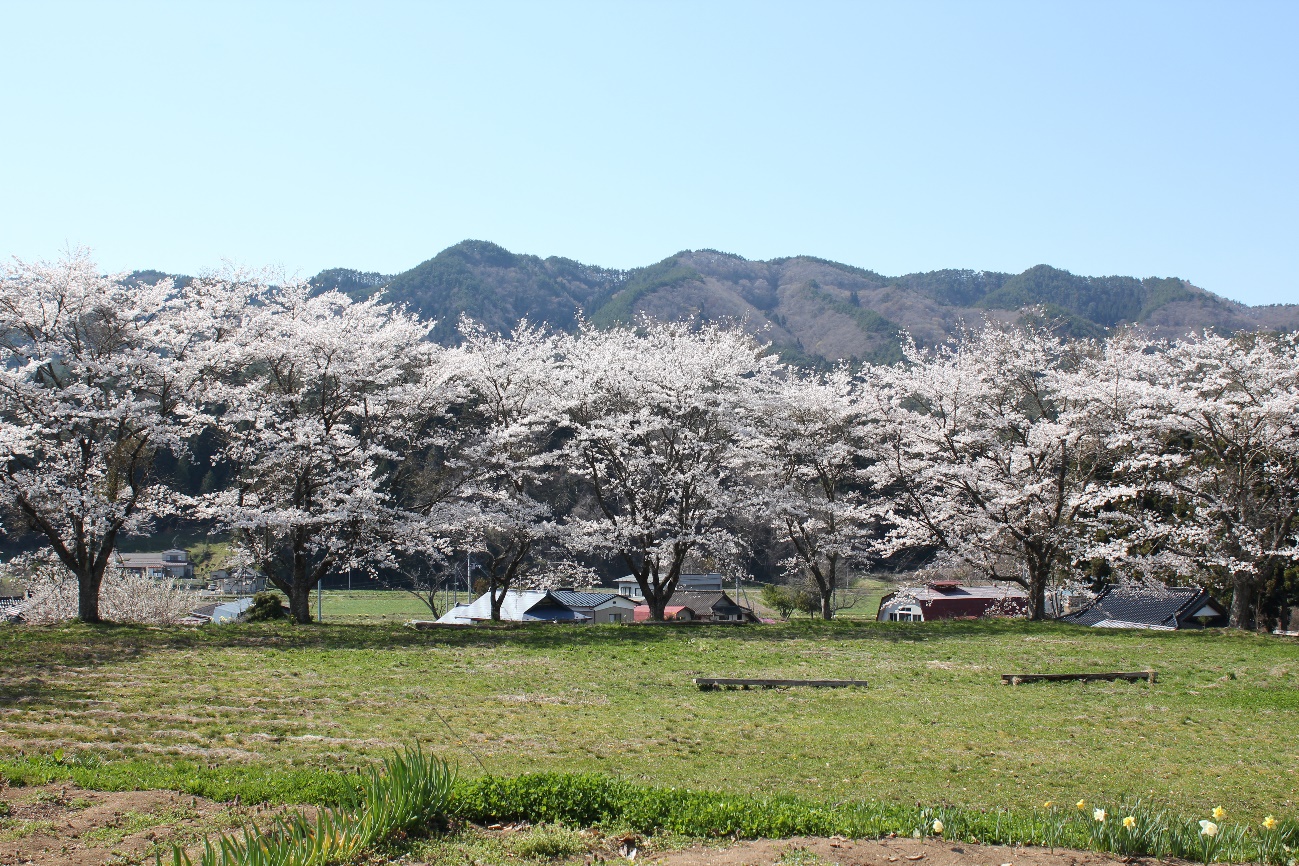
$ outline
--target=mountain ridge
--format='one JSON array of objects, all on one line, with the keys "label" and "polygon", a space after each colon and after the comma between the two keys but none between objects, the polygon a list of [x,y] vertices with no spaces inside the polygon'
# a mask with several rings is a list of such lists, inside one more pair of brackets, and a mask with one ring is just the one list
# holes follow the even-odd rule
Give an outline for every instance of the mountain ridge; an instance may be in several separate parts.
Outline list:
[{"label": "mountain ridge", "polygon": [[386,298],[436,321],[433,339],[452,343],[459,317],[466,314],[499,331],[509,330],[522,318],[572,331],[583,316],[597,327],[632,321],[640,313],[664,319],[735,319],[766,339],[791,360],[813,364],[850,359],[881,362],[897,360],[903,330],[923,345],[931,345],[984,318],[1007,322],[1046,316],[1075,336],[1096,336],[1116,327],[1136,325],[1171,337],[1204,327],[1225,330],[1293,330],[1299,327],[1299,304],[1252,307],[1230,301],[1178,277],[1081,276],[1043,264],[1019,273],[949,269],[893,276],[812,256],[791,256],[762,261],[710,249],[681,251],[645,267],[622,270],[584,264],[573,259],[514,253],[490,241],[466,240],[399,274],[387,275],[336,268],[320,272],[312,281],[319,288],[337,288],[358,299],[383,289]]}]

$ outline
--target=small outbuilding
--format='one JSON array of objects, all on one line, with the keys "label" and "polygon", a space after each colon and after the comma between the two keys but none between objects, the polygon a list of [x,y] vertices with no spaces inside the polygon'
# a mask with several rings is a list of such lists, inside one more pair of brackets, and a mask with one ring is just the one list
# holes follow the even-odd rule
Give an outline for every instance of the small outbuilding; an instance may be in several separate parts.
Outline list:
[{"label": "small outbuilding", "polygon": [[632,621],[636,603],[628,597],[610,592],[595,592],[577,591],[571,588],[560,588],[552,591],[552,595],[563,604],[580,613],[588,615],[595,624],[614,624]]},{"label": "small outbuilding", "polygon": [[241,598],[232,601],[208,603],[195,608],[191,613],[191,617],[196,621],[216,624],[236,622],[241,621],[253,603],[252,598]]},{"label": "small outbuilding", "polygon": [[880,621],[928,621],[938,619],[976,618],[984,616],[995,610],[1004,615],[1022,615],[1028,611],[1028,597],[1018,586],[966,586],[955,580],[934,580],[921,587],[897,591],[884,595],[876,619]]},{"label": "small outbuilding", "polygon": [[[508,590],[501,605],[500,616],[502,621],[523,622],[584,623],[593,621],[592,615],[575,610],[559,600],[553,592],[545,590]],[[458,604],[436,621],[441,624],[468,625],[491,620],[491,601],[489,593],[485,593],[467,604]]]},{"label": "small outbuilding", "polygon": [[1228,621],[1226,610],[1204,590],[1198,587],[1142,586],[1108,586],[1088,605],[1077,611],[1061,616],[1060,621],[1093,627],[1106,628],[1168,630],[1226,626]]},{"label": "small outbuilding", "polygon": [[[752,611],[738,604],[725,592],[693,592],[677,590],[669,600],[664,612],[666,621],[697,621],[713,623],[736,623],[757,621]],[[640,622],[650,621],[651,613],[648,604],[636,605],[633,621]]]}]

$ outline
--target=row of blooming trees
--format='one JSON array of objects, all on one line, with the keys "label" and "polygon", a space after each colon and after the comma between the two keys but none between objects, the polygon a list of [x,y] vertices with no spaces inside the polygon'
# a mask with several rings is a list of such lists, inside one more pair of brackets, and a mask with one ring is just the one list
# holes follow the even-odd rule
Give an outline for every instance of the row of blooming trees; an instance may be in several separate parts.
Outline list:
[{"label": "row of blooming trees", "polygon": [[[1293,336],[1201,336],[1164,344],[1123,333],[1103,342],[1066,342],[1042,330],[986,327],[928,351],[909,344],[897,366],[814,373],[782,365],[740,330],[694,322],[554,334],[525,324],[503,337],[465,321],[460,346],[446,349],[427,340],[431,325],[384,303],[240,273],[149,286],[99,274],[83,253],[54,265],[15,263],[0,278],[0,486],[7,530],[39,533],[78,585],[78,616],[99,620],[99,589],[119,536],[146,532],[160,515],[183,512],[232,535],[242,554],[288,596],[294,619],[309,621],[308,594],[325,575],[350,567],[397,571],[418,562],[435,567],[454,549],[475,551],[497,616],[506,592],[582,562],[602,561],[635,576],[656,619],[691,562],[740,569],[756,527],[775,539],[829,616],[851,575],[904,551],[921,551],[1024,586],[1033,618],[1045,616],[1048,587],[1087,572],[1140,581],[1215,580],[1232,589],[1231,624],[1250,626],[1260,594],[1299,559],[1299,344]],[[153,471],[157,454],[182,455],[197,435],[214,436],[226,486],[187,496]]]},{"label": "row of blooming trees", "polygon": [[1299,339],[1294,335],[1200,335],[1165,344],[1122,334],[1103,342],[1063,342],[1041,332],[989,328],[926,354],[909,347],[906,364],[868,374],[889,430],[885,475],[899,481],[906,503],[893,513],[892,538],[902,545],[925,539],[993,578],[1017,582],[1028,591],[1030,616],[1042,617],[1047,585],[1099,565],[1120,579],[1144,582],[1221,581],[1231,588],[1230,624],[1243,628],[1253,624],[1257,589],[1281,579],[1299,560]]}]

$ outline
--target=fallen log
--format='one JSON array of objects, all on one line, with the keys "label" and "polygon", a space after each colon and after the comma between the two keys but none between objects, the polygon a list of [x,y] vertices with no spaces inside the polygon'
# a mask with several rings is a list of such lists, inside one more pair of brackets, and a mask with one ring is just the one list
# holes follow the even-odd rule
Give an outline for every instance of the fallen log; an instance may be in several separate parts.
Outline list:
[{"label": "fallen log", "polygon": [[1156,672],[1152,670],[1135,672],[1102,672],[1058,674],[1001,674],[1003,684],[1017,685],[1023,683],[1035,682],[1082,681],[1114,681],[1119,680],[1156,682]]},{"label": "fallen log", "polygon": [[723,688],[737,688],[748,689],[754,687],[769,688],[807,687],[830,688],[867,687],[867,682],[859,680],[816,680],[749,678],[717,678],[697,677],[692,681],[701,690],[709,690]]}]

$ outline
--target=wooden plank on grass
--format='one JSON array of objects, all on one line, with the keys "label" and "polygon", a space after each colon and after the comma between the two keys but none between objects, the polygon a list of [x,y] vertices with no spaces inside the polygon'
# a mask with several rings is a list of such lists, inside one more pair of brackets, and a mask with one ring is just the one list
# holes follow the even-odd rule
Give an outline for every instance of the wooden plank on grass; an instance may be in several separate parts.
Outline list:
[{"label": "wooden plank on grass", "polygon": [[1106,672],[1055,674],[1001,674],[1003,684],[1017,685],[1021,683],[1038,682],[1079,681],[1114,681],[1119,680],[1156,682],[1156,671],[1151,670],[1135,672]]},{"label": "wooden plank on grass", "polygon": [[712,678],[698,677],[694,679],[695,685],[702,690],[722,688],[740,688],[747,689],[752,687],[771,688],[804,687],[831,688],[867,687],[867,682],[858,680],[822,680],[743,678]]}]

